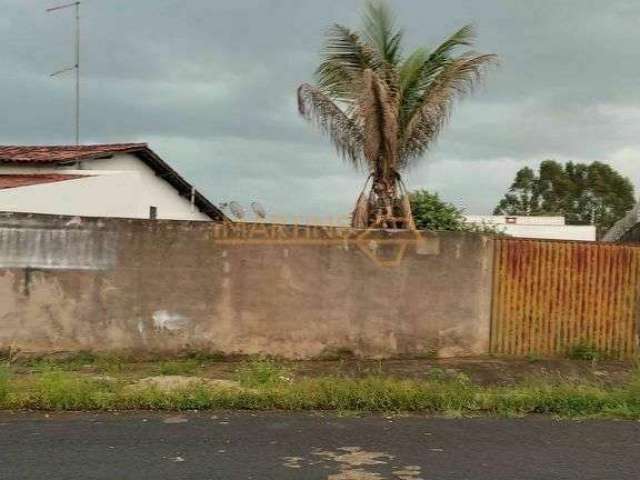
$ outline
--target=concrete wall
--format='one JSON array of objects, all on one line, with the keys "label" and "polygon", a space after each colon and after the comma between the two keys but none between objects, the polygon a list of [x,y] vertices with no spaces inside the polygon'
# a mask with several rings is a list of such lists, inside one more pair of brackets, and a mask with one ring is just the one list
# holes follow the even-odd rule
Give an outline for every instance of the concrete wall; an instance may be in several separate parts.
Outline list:
[{"label": "concrete wall", "polygon": [[150,205],[157,207],[157,218],[164,219],[211,221],[209,217],[191,206],[189,199],[184,197],[136,156],[131,154],[116,154],[111,158],[94,160],[83,162],[83,170],[75,170],[76,165],[63,167],[30,165],[0,165],[0,173],[11,174],[67,173],[87,176],[83,178],[0,190],[0,206],[5,211],[30,212],[38,213],[100,217],[149,218]]},{"label": "concrete wall", "polygon": [[40,352],[90,350],[174,352],[194,349],[232,354],[271,354],[294,358],[308,358],[346,351],[369,358],[424,354],[446,356],[479,354],[488,352],[493,241],[481,235],[458,233],[396,233],[333,228],[293,227],[253,224],[224,225],[204,222],[155,221],[87,218],[1,213],[0,224],[0,349]]}]

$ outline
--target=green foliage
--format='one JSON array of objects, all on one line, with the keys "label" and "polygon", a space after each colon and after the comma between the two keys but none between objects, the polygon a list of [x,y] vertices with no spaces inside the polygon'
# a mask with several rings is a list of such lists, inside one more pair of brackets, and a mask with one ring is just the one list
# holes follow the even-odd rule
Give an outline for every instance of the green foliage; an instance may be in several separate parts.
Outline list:
[{"label": "green foliage", "polygon": [[91,379],[72,373],[59,370],[49,370],[37,377],[34,387],[19,402],[17,406],[21,408],[33,408],[58,410],[105,409],[114,406],[115,385],[109,382]]},{"label": "green foliage", "polygon": [[84,352],[80,352],[59,357],[28,358],[18,363],[30,368],[35,371],[45,371],[55,369],[70,371],[80,370],[84,367],[91,366],[95,363],[96,357],[90,353]]},{"label": "green foliage", "polygon": [[93,367],[98,371],[104,372],[110,374],[116,374],[121,372],[126,369],[127,359],[122,357],[122,356],[110,354],[101,354],[95,358],[93,363]]},{"label": "green foliage", "polygon": [[9,389],[9,377],[10,375],[8,366],[4,365],[5,364],[0,364],[0,403],[4,401],[8,395]]},{"label": "green foliage", "polygon": [[466,229],[463,212],[452,204],[448,202],[441,200],[438,194],[423,189],[414,191],[410,195],[411,209],[417,229],[432,230],[454,230],[458,231]]},{"label": "green foliage", "polygon": [[586,417],[593,416],[634,419],[640,419],[640,373],[636,371],[629,383],[616,387],[577,381],[539,379],[515,386],[483,387],[473,384],[465,374],[450,375],[436,369],[428,380],[402,379],[375,375],[359,379],[330,376],[292,380],[287,369],[270,360],[258,360],[245,363],[238,373],[245,388],[222,388],[198,384],[179,390],[163,391],[153,387],[130,389],[125,382],[94,379],[77,373],[54,370],[33,374],[19,381],[9,378],[6,368],[0,382],[0,408],[66,410],[158,409],[189,410],[195,409],[316,410],[375,412],[410,412],[439,413],[451,416],[486,414],[517,416],[531,413],[556,415],[566,417]]},{"label": "green foliage", "polygon": [[291,381],[292,374],[291,370],[287,368],[275,361],[270,359],[254,359],[243,363],[236,371],[236,378],[243,386],[251,387],[269,385],[275,385],[283,382],[287,382]]},{"label": "green foliage", "polygon": [[597,226],[599,236],[604,233],[635,204],[634,187],[628,178],[624,177],[610,166],[600,162],[586,164],[569,162],[564,165],[552,160],[546,160],[541,163],[537,174],[527,166],[516,173],[516,177],[508,192],[495,208],[494,214],[503,215],[563,215],[568,224],[586,225],[593,224]]},{"label": "green foliage", "polygon": [[594,344],[587,342],[580,342],[570,348],[568,352],[567,357],[574,360],[582,360],[595,361],[602,360],[604,357]]},{"label": "green foliage", "polygon": [[410,201],[412,214],[417,228],[423,230],[436,230],[463,231],[497,235],[502,234],[496,226],[488,224],[476,225],[478,224],[466,224],[463,210],[456,207],[452,204],[441,199],[437,193],[433,193],[423,189],[414,191],[410,195]]},{"label": "green foliage", "polygon": [[200,362],[194,359],[186,359],[184,360],[180,360],[166,361],[160,362],[158,367],[160,375],[190,375],[194,373],[200,366]]},{"label": "green foliage", "polygon": [[146,362],[154,362],[149,368],[162,375],[176,375],[191,374],[204,364],[218,362],[225,358],[222,353],[215,353],[191,352],[183,358],[163,360],[163,357],[153,356],[139,357],[124,353],[92,353],[80,352],[80,353],[58,357],[28,358],[17,361],[16,365],[30,369],[35,372],[40,372],[52,370],[73,371],[93,371],[114,374],[120,373],[134,365],[142,365]]}]

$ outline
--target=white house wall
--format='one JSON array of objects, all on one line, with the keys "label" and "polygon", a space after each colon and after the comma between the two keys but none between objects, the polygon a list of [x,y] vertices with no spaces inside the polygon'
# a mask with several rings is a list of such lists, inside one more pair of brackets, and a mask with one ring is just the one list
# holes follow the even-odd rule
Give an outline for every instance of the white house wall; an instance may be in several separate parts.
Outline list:
[{"label": "white house wall", "polygon": [[95,171],[137,171],[139,180],[137,204],[139,208],[139,218],[149,218],[149,206],[156,206],[158,211],[158,218],[165,219],[196,220],[211,220],[209,217],[191,206],[189,199],[181,196],[176,189],[165,180],[157,175],[152,169],[134,155],[128,154],[119,154],[107,159],[93,160],[89,162],[84,162],[83,166]]},{"label": "white house wall", "polygon": [[[518,225],[531,225],[560,226],[565,225],[565,218],[562,216],[522,216],[500,215],[465,215],[466,222],[471,223],[489,223],[495,225],[517,224]],[[512,222],[508,222],[507,218],[512,219]]]},{"label": "white house wall", "polygon": [[[596,227],[592,225],[566,225],[564,217],[560,216],[513,216],[465,215],[465,222],[469,224],[474,224],[480,226],[494,226],[496,230],[507,234],[514,237],[524,238],[566,240],[587,241],[592,241],[596,240]],[[511,219],[513,223],[507,222],[507,218]]]},{"label": "white house wall", "polygon": [[505,233],[514,237],[524,238],[545,239],[567,240],[588,241],[592,241],[596,240],[596,230],[595,226],[587,225],[528,225],[508,224],[499,226]]},{"label": "white house wall", "polygon": [[206,221],[211,219],[191,205],[189,199],[181,196],[175,189],[135,156],[127,154],[121,154],[108,159],[83,162],[83,170],[77,170],[77,165],[66,167],[57,167],[9,166],[0,168],[0,174],[59,173],[88,175],[84,178],[0,190],[0,210],[69,215],[121,217],[128,218],[149,218],[150,206],[156,206],[158,219],[198,220]]}]

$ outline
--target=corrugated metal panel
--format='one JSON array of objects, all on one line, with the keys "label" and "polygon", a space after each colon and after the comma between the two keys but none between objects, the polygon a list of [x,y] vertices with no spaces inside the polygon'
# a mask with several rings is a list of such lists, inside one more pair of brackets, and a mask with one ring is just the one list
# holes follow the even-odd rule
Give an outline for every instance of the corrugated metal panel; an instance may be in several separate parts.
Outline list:
[{"label": "corrugated metal panel", "polygon": [[500,354],[521,355],[533,354],[550,355],[564,354],[574,345],[587,344],[613,357],[628,358],[636,354],[638,345],[637,330],[638,296],[640,292],[640,247],[599,243],[589,243],[508,239],[496,239],[495,243],[491,346],[491,352]]}]

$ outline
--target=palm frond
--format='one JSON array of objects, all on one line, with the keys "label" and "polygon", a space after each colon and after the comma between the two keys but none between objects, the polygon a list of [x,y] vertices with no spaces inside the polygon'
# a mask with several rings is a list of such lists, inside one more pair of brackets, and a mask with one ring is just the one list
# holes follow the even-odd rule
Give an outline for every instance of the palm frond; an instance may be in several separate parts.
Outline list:
[{"label": "palm frond", "polygon": [[382,58],[387,64],[394,66],[398,65],[401,57],[401,47],[403,32],[395,27],[395,16],[387,4],[381,1],[369,1],[366,5],[363,17],[364,31],[363,30],[364,37],[368,43],[379,51]]},{"label": "palm frond", "polygon": [[354,209],[352,213],[351,224],[352,228],[367,228],[369,221],[369,202],[368,197],[363,189],[358,198]]},{"label": "palm frond", "polygon": [[306,119],[315,123],[323,132],[329,136],[339,154],[356,167],[364,166],[363,151],[363,133],[361,128],[329,97],[317,88],[307,84],[302,84],[298,89],[298,105],[299,113]]},{"label": "palm frond", "polygon": [[363,127],[363,151],[365,159],[369,162],[371,171],[379,170],[386,175],[394,170],[397,157],[397,147],[398,129],[397,110],[394,97],[389,92],[386,84],[372,69],[366,69],[363,75],[361,90],[361,95],[358,105],[357,115]]},{"label": "palm frond", "polygon": [[420,102],[409,116],[405,127],[402,133],[400,157],[400,167],[405,166],[410,160],[419,156],[427,149],[436,137],[448,119],[453,104],[456,99],[470,92],[481,77],[486,66],[496,61],[496,55],[476,55],[472,53],[467,53],[445,63],[438,74],[432,79],[426,89]]},{"label": "palm frond", "polygon": [[414,111],[415,107],[422,97],[424,67],[429,55],[426,49],[418,48],[409,56],[404,60],[400,67],[399,74],[400,96],[400,118],[401,116],[400,126],[404,125],[403,119],[410,113]]},{"label": "palm frond", "polygon": [[411,53],[402,63],[399,70],[400,84],[403,92],[411,89],[413,85],[418,84],[421,79],[424,65],[427,60],[429,55],[426,49],[422,48],[418,48]]},{"label": "palm frond", "polygon": [[430,58],[447,58],[452,56],[456,49],[462,46],[472,47],[476,37],[475,28],[469,24],[464,26],[454,33],[432,51]]},{"label": "palm frond", "polygon": [[413,112],[433,80],[452,60],[452,56],[459,47],[472,45],[475,38],[475,32],[472,25],[466,25],[453,34],[437,47],[429,53],[424,49],[419,49],[413,52],[403,63],[401,67],[402,100],[401,105],[401,130],[406,126],[407,115]]},{"label": "palm frond", "polygon": [[344,102],[354,101],[357,96],[356,87],[364,70],[369,68],[378,69],[381,63],[377,52],[361,40],[358,34],[339,24],[335,24],[328,30],[325,44],[321,53],[323,60],[317,69],[315,75],[318,87],[325,93]]},{"label": "palm frond", "polygon": [[404,192],[401,199],[400,204],[400,208],[403,219],[404,224],[404,228],[410,230],[416,230],[416,226],[411,209],[410,197],[408,192]]}]

